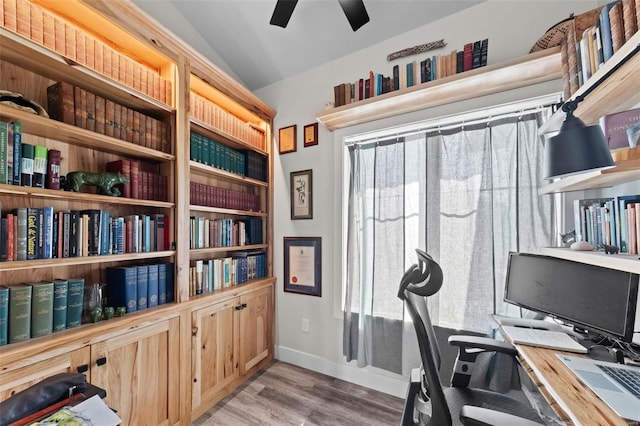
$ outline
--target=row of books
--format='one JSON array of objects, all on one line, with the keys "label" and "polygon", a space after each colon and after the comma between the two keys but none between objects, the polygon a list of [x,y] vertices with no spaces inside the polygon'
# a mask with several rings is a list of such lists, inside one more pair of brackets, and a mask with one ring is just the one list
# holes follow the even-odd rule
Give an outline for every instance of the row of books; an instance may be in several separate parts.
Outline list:
[{"label": "row of books", "polygon": [[45,336],[53,333],[80,326],[82,318],[85,280],[81,278],[69,278],[47,281],[0,286],[0,346],[27,340],[31,338]]},{"label": "row of books", "polygon": [[640,253],[640,195],[628,195],[624,196],[574,200],[574,223],[577,241],[587,241],[598,249],[604,244],[617,246],[620,253],[636,254]]},{"label": "row of books", "polygon": [[334,86],[334,106],[336,107],[348,104],[379,95],[450,76],[487,65],[488,49],[488,38],[465,44],[462,51],[452,50],[449,54],[435,55],[418,61],[414,61],[401,65],[397,64],[392,67],[392,76],[388,76],[370,71],[369,78],[361,78],[354,82],[342,83]]},{"label": "row of books", "polygon": [[561,43],[561,56],[564,81],[564,95],[566,100],[571,96],[627,41],[637,32],[640,20],[640,0],[617,0],[595,10],[600,14],[593,14],[594,18],[590,21],[569,21],[565,36]]},{"label": "row of books", "polygon": [[111,267],[106,268],[106,304],[115,307],[126,307],[126,312],[130,313],[148,309],[174,301],[174,263],[155,263],[135,266]]},{"label": "row of books", "polygon": [[266,157],[254,151],[243,151],[237,150],[199,134],[192,132],[190,135],[190,160],[243,176],[264,181],[267,181],[267,169],[266,165],[267,161]]},{"label": "row of books", "polygon": [[219,258],[204,260],[193,260],[189,269],[189,280],[190,296],[206,293],[244,283],[250,281],[266,277],[266,256],[264,252],[258,251],[252,252],[236,252],[230,257]]},{"label": "row of books", "polygon": [[206,98],[192,91],[190,91],[190,98],[191,116],[220,130],[225,133],[243,141],[265,152],[266,148],[265,131],[249,123],[243,121],[237,117],[213,103]]},{"label": "row of books", "polygon": [[171,81],[162,77],[157,70],[148,67],[126,56],[83,28],[77,27],[38,5],[25,0],[3,0],[3,6],[0,10],[0,24],[6,29],[15,33],[64,57],[73,63],[80,64],[101,74],[115,81],[122,83],[163,103],[170,104],[172,97],[172,88]]},{"label": "row of books", "polygon": [[228,218],[224,219],[211,219],[200,216],[191,216],[190,221],[190,249],[194,249],[218,247],[232,247],[263,243],[262,234],[262,218],[252,218],[237,220]]},{"label": "row of books", "polygon": [[0,218],[0,261],[15,261],[78,257],[100,255],[163,251],[169,249],[169,225],[164,214],[134,214],[126,216],[112,217],[108,211],[95,209],[54,211],[53,207],[46,206],[42,208],[24,207],[15,209]]},{"label": "row of books", "polygon": [[225,188],[192,182],[190,182],[190,204],[193,205],[249,211],[261,212],[261,201],[259,195]]},{"label": "row of books", "polygon": [[171,153],[171,129],[169,124],[143,113],[88,91],[80,87],[64,82],[59,82],[47,87],[47,94],[48,114],[52,119],[105,135],[167,153]]},{"label": "row of books", "polygon": [[141,165],[137,160],[120,159],[106,163],[106,172],[120,173],[128,179],[129,183],[116,185],[123,197],[145,200],[168,201],[168,180],[167,176],[148,171],[142,170]]}]

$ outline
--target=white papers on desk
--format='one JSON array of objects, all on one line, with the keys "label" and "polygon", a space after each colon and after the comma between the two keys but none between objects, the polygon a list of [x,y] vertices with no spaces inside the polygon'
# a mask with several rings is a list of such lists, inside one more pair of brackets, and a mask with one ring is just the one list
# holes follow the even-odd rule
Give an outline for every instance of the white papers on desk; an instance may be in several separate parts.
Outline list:
[{"label": "white papers on desk", "polygon": [[587,349],[571,338],[570,336],[563,332],[511,326],[502,326],[501,329],[505,334],[514,344],[518,344],[534,346],[558,350],[581,353],[588,353]]}]

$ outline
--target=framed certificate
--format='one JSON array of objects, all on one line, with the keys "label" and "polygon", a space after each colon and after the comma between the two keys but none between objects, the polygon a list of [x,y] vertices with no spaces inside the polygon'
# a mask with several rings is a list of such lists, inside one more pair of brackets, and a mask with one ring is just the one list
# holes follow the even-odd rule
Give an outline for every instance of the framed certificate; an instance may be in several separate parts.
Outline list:
[{"label": "framed certificate", "polygon": [[291,220],[304,219],[313,219],[312,186],[312,169],[307,170],[290,172],[290,191],[291,213]]},{"label": "framed certificate", "polygon": [[310,124],[304,126],[304,141],[303,146],[307,147],[319,144],[318,143],[318,122]]},{"label": "framed certificate", "polygon": [[297,142],[296,137],[297,129],[297,125],[290,125],[292,126],[284,127],[279,129],[278,137],[279,147],[279,154],[283,154],[297,151]]},{"label": "framed certificate", "polygon": [[321,297],[321,237],[284,237],[284,291],[297,293]]}]

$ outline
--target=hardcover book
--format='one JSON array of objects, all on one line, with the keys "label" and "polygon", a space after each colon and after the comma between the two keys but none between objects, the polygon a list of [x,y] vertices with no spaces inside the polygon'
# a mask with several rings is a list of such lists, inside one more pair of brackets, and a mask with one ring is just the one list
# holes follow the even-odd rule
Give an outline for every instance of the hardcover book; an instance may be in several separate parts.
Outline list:
[{"label": "hardcover book", "polygon": [[31,336],[31,309],[32,287],[26,284],[8,285],[9,291],[8,330],[8,343],[13,343],[28,340]]},{"label": "hardcover book", "polygon": [[640,122],[640,108],[638,108],[616,113],[602,116],[599,122],[608,144],[610,150],[633,147],[635,142],[633,139],[630,140],[626,130]]},{"label": "hardcover book", "polygon": [[67,310],[68,300],[68,281],[63,279],[55,279],[53,282],[53,332],[61,331],[66,329]]},{"label": "hardcover book", "polygon": [[8,325],[9,293],[9,289],[4,286],[0,286],[0,346],[6,345],[8,342]]},{"label": "hardcover book", "polygon": [[84,278],[68,278],[67,311],[66,328],[73,328],[81,325],[83,308],[84,294],[84,286],[85,282]]},{"label": "hardcover book", "polygon": [[132,267],[107,267],[106,274],[107,285],[106,287],[107,303],[115,307],[126,307],[126,313],[136,312],[137,308],[137,267]]},{"label": "hardcover book", "polygon": [[146,309],[148,304],[148,265],[138,265],[137,268],[137,309],[138,311]]},{"label": "hardcover book", "polygon": [[21,185],[21,171],[22,163],[21,165],[22,153],[22,123],[19,121],[12,121],[13,129],[13,162],[12,181],[13,185]]},{"label": "hardcover book", "polygon": [[47,88],[47,97],[48,113],[51,118],[71,125],[75,125],[75,111],[74,88],[71,84],[64,82],[59,82],[52,85]]},{"label": "hardcover book", "polygon": [[30,284],[32,288],[31,325],[31,338],[39,337],[51,334],[53,329],[53,282],[39,282]]},{"label": "hardcover book", "polygon": [[45,180],[47,169],[47,149],[45,146],[37,145],[34,148],[33,178],[32,182],[32,186],[34,187],[45,188]]},{"label": "hardcover book", "polygon": [[129,183],[127,184],[119,184],[115,186],[121,191],[122,197],[131,198],[131,161],[126,159],[121,159],[106,163],[106,172],[120,173],[128,179]]},{"label": "hardcover book", "polygon": [[60,190],[60,171],[61,151],[54,149],[49,149],[47,155],[47,166],[45,186],[47,189]]},{"label": "hardcover book", "polygon": [[38,258],[38,240],[39,222],[39,218],[38,209],[29,207],[27,210],[27,215],[26,220],[27,226],[26,231],[27,239],[27,243],[26,260],[34,260]]},{"label": "hardcover book", "polygon": [[149,264],[148,267],[147,305],[148,309],[157,306],[159,303],[159,264]]},{"label": "hardcover book", "polygon": [[21,186],[32,186],[34,169],[34,159],[35,149],[34,145],[23,143],[22,146],[21,174]]},{"label": "hardcover book", "polygon": [[0,121],[0,184],[6,184],[11,182],[9,180],[10,178],[12,183],[13,176],[11,171],[11,176],[9,176],[8,164],[9,148],[9,130],[10,124],[4,121]]}]

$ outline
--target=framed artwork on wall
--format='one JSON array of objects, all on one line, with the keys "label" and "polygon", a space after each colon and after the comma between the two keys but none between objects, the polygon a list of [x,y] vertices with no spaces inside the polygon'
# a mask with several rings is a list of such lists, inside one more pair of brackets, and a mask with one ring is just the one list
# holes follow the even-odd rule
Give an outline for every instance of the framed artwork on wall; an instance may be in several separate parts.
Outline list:
[{"label": "framed artwork on wall", "polygon": [[312,169],[308,170],[298,171],[290,173],[290,191],[291,213],[291,220],[306,219],[313,219],[312,186]]},{"label": "framed artwork on wall", "polygon": [[297,150],[297,141],[296,137],[297,129],[297,125],[293,125],[281,128],[280,127],[278,134],[279,150],[279,154],[282,154],[294,152]]},{"label": "framed artwork on wall", "polygon": [[304,126],[304,131],[303,133],[304,137],[304,147],[314,146],[318,144],[318,122],[310,124]]},{"label": "framed artwork on wall", "polygon": [[284,237],[284,291],[321,297],[321,237]]}]

